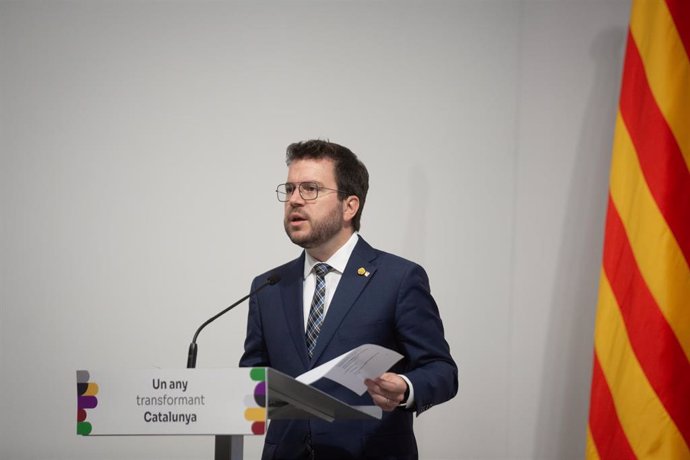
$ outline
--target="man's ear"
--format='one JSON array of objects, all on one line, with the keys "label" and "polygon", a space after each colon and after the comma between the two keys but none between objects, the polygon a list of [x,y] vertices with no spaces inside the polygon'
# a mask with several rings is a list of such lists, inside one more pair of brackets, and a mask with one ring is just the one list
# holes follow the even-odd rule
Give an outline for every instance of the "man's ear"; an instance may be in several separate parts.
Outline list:
[{"label": "man's ear", "polygon": [[360,203],[359,199],[356,195],[351,195],[343,200],[343,217],[345,221],[350,222],[353,220],[359,209]]}]

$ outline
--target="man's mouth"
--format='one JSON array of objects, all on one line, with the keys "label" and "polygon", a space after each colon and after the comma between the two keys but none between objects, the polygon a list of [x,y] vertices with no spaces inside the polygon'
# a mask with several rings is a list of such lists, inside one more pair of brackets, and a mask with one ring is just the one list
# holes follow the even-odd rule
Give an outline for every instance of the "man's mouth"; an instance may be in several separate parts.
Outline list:
[{"label": "man's mouth", "polygon": [[297,213],[293,213],[289,215],[288,220],[291,223],[298,223],[306,221],[307,219],[306,217],[301,215]]}]

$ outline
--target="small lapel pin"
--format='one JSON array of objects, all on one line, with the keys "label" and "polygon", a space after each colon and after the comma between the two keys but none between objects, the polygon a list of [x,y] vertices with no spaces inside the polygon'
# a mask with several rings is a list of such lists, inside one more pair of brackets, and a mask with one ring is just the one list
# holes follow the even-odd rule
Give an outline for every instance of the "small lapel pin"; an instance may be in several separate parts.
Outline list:
[{"label": "small lapel pin", "polygon": [[357,274],[360,276],[364,276],[367,277],[371,274],[363,267],[361,267],[357,270]]}]

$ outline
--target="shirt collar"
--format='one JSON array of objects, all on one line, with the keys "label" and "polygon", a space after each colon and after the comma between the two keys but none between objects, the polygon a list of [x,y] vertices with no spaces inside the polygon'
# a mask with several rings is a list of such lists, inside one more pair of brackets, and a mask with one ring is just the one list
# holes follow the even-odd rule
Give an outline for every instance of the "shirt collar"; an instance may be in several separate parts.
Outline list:
[{"label": "shirt collar", "polygon": [[[343,273],[351,255],[358,241],[358,232],[354,232],[345,244],[338,249],[329,259],[324,262],[331,266],[334,270],[341,274]],[[304,275],[304,280],[311,273],[313,268],[319,261],[312,257],[305,250]]]}]

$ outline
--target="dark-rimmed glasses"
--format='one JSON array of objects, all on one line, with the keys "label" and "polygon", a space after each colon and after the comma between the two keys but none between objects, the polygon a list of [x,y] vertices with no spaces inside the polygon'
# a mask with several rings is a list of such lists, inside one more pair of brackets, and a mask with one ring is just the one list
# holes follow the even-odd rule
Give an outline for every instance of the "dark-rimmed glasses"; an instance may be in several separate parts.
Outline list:
[{"label": "dark-rimmed glasses", "polygon": [[298,189],[300,195],[303,200],[308,201],[316,200],[318,198],[320,190],[325,190],[343,193],[341,190],[324,187],[315,182],[302,182],[298,184],[290,183],[279,184],[276,189],[277,198],[281,202],[287,202],[290,198],[296,189]]}]

